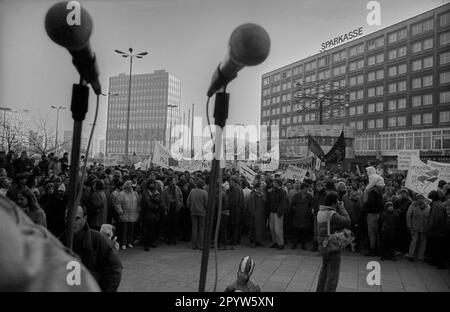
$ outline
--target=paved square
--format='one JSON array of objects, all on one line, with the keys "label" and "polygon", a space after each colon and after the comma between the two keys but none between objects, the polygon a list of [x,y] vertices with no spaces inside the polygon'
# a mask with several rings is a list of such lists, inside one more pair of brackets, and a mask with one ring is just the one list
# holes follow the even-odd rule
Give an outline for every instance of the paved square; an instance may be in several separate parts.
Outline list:
[{"label": "paved square", "polygon": [[[248,255],[252,257],[256,264],[252,279],[259,284],[263,291],[285,292],[308,292],[315,291],[321,264],[321,258],[318,253],[313,253],[308,251],[287,249],[280,251],[266,247],[252,248],[242,245],[237,245],[234,250],[217,251],[218,269],[218,279],[216,291],[221,292],[236,278],[237,267],[242,257]],[[162,244],[146,253],[141,246],[119,252],[123,265],[122,281],[118,291],[169,292],[197,292],[198,288],[202,253],[198,250],[192,250],[189,243],[180,243],[175,246]],[[450,270],[438,270],[427,264],[411,262],[401,258],[396,262],[388,261],[380,261],[377,257],[371,258],[345,252],[342,257],[338,292],[450,292]],[[378,261],[381,265],[381,286],[369,286],[366,281],[369,272],[366,268],[367,263],[373,260]],[[214,250],[211,249],[206,287],[207,291],[213,291],[215,276],[215,265]]]}]

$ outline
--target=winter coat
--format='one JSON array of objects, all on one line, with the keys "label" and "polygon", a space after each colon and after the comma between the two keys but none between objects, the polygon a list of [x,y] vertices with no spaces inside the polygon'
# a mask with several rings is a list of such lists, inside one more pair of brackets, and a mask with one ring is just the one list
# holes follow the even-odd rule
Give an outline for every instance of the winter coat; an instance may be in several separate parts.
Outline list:
[{"label": "winter coat", "polygon": [[44,194],[41,198],[40,203],[46,214],[47,223],[47,227],[50,232],[57,237],[61,236],[65,229],[65,218],[66,202],[65,197],[57,194]]},{"label": "winter coat", "polygon": [[362,210],[362,194],[358,191],[350,191],[344,195],[342,199],[345,207],[350,216],[352,225],[360,224],[362,220],[363,211]]},{"label": "winter coat", "polygon": [[74,237],[74,241],[73,248],[74,252],[78,254],[81,259],[81,261],[92,274],[98,283],[102,291],[107,292],[112,292],[116,291],[120,284],[122,272],[122,264],[110,240],[106,236],[95,230],[90,229],[87,224]]},{"label": "winter coat", "polygon": [[121,191],[118,196],[116,204],[118,205],[117,209],[120,211],[119,216],[119,222],[135,222],[138,220],[140,211],[140,205],[139,195],[134,191],[127,192],[125,191]]},{"label": "winter coat", "polygon": [[189,193],[187,200],[187,205],[190,210],[190,214],[193,216],[198,216],[205,217],[206,215],[207,206],[208,202],[208,194],[204,189],[196,188]]},{"label": "winter coat", "polygon": [[407,224],[408,229],[421,233],[426,233],[427,229],[428,217],[430,209],[429,205],[423,201],[414,201],[408,209],[406,218]]},{"label": "winter coat", "polygon": [[149,221],[150,220],[159,220],[163,209],[162,206],[162,195],[156,190],[152,194],[151,191],[146,188],[143,192],[141,200],[141,213],[143,220]]},{"label": "winter coat", "polygon": [[102,224],[106,224],[108,215],[108,200],[105,191],[101,190],[102,191],[95,191],[92,195],[90,201],[91,205],[90,206],[92,209],[88,215],[88,221],[91,228],[95,228],[96,227],[100,228]]},{"label": "winter coat", "polygon": [[267,211],[270,213],[276,213],[278,217],[281,217],[287,213],[288,209],[288,198],[286,193],[283,189],[279,188],[280,189],[272,189],[268,192]]},{"label": "winter coat", "polygon": [[292,216],[293,218],[292,223],[295,228],[311,228],[313,224],[312,213],[314,206],[314,197],[304,191],[301,191],[293,196],[290,208],[293,214]]},{"label": "winter coat", "polygon": [[365,213],[380,213],[382,210],[384,205],[383,202],[382,195],[379,188],[378,187],[374,187],[368,191],[367,196],[367,200],[364,205],[363,209]]},{"label": "winter coat", "polygon": [[171,190],[168,185],[165,188],[163,194],[163,203],[164,207],[168,213],[173,212],[179,212],[181,209],[183,205],[183,196],[181,190],[178,186],[175,185],[175,191]]},{"label": "winter coat", "polygon": [[427,231],[427,236],[432,237],[443,237],[446,235],[447,227],[447,214],[446,207],[440,202],[434,201],[431,206],[428,218]]},{"label": "winter coat", "polygon": [[383,211],[380,218],[381,224],[381,233],[386,234],[395,234],[397,230],[399,217],[398,219],[398,213],[395,211],[390,212],[388,211]]},{"label": "winter coat", "polygon": [[230,213],[229,222],[232,224],[238,224],[241,222],[243,214],[244,208],[244,196],[242,188],[238,186],[234,187],[230,187],[227,191],[228,201],[228,205]]}]

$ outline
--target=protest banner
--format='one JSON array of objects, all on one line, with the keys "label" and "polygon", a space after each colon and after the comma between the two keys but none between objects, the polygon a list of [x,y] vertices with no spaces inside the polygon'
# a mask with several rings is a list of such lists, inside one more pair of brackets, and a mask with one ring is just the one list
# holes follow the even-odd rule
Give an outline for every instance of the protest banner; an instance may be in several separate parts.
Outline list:
[{"label": "protest banner", "polygon": [[434,168],[428,165],[423,162],[417,157],[413,155],[410,160],[407,178],[406,177],[405,187],[415,192],[423,195],[427,198],[429,193],[433,190],[437,190],[439,178],[438,180],[439,169]]},{"label": "protest banner", "polygon": [[419,150],[405,150],[401,151],[398,151],[398,170],[408,170],[409,168],[410,161],[412,156],[419,158],[420,156]]},{"label": "protest banner", "polygon": [[244,175],[250,184],[252,182],[257,174],[258,173],[254,172],[251,168],[250,169],[247,165],[241,164],[239,168],[239,173]]},{"label": "protest banner", "polygon": [[306,175],[307,171],[307,170],[297,167],[293,166],[289,166],[283,176],[285,178],[295,180],[303,181]]},{"label": "protest banner", "polygon": [[279,158],[280,158],[278,145],[276,145],[276,146],[272,148],[270,152],[266,153],[261,159],[260,170],[264,172],[271,171],[275,171],[278,169],[279,165]]},{"label": "protest banner", "polygon": [[450,183],[450,164],[448,163],[444,163],[433,161],[428,160],[427,163],[427,165],[439,170],[438,179],[439,180],[443,180],[449,183]]},{"label": "protest banner", "polygon": [[309,156],[301,159],[296,163],[296,167],[298,167],[307,170],[313,170],[315,166],[315,161],[320,161],[317,157],[313,156]]}]

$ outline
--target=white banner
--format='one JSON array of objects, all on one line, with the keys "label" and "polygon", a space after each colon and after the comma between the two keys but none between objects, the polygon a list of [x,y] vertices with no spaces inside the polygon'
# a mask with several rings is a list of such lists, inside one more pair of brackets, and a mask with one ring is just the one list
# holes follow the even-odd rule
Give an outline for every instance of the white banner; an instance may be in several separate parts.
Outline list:
[{"label": "white banner", "polygon": [[448,163],[444,163],[433,161],[428,160],[427,163],[430,166],[434,168],[439,170],[438,178],[439,180],[443,180],[449,183],[450,183],[450,164]]},{"label": "white banner", "polygon": [[420,158],[420,154],[419,150],[404,150],[402,151],[398,151],[398,170],[408,170],[412,155],[418,158]]},{"label": "white banner", "polygon": [[[279,148],[278,143],[276,146],[272,148],[270,152],[267,153],[261,157],[261,161],[260,170],[264,172],[270,171],[274,171],[278,170],[280,157],[279,152]],[[266,161],[270,163],[265,163],[262,161]]]},{"label": "white banner", "polygon": [[415,192],[423,195],[427,198],[428,194],[433,190],[437,190],[439,178],[438,179],[439,170],[427,165],[421,161],[418,157],[412,155],[410,165],[408,169],[408,173],[405,184],[405,187]]},{"label": "white banner", "polygon": [[254,177],[258,174],[255,172],[250,168],[247,165],[241,164],[239,168],[239,172],[244,175],[247,179],[249,183],[252,183],[254,179]]},{"label": "white banner", "polygon": [[169,168],[169,158],[171,158],[171,155],[169,150],[157,141],[155,144],[152,162],[154,165],[159,166],[166,168]]},{"label": "white banner", "polygon": [[293,166],[289,166],[283,176],[284,178],[296,180],[303,181],[307,172],[307,170],[297,167]]}]

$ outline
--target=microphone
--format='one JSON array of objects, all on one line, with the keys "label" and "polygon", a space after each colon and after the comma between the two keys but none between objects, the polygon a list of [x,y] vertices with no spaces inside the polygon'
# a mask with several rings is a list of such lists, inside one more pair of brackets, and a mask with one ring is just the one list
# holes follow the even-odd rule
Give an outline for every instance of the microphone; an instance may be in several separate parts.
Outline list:
[{"label": "microphone", "polygon": [[253,66],[262,63],[268,56],[270,49],[270,38],[267,32],[261,26],[250,23],[246,23],[236,28],[232,33],[229,40],[229,50],[222,64],[221,62],[213,75],[211,83],[206,96],[210,97],[218,90],[237,77],[237,72],[246,66]]},{"label": "microphone", "polygon": [[60,2],[52,6],[48,11],[45,18],[45,28],[49,37],[57,44],[67,48],[72,57],[72,61],[82,79],[90,83],[96,95],[101,94],[101,87],[98,78],[98,72],[95,55],[91,52],[89,41],[93,25],[92,20],[88,12],[74,1],[69,2]]}]

